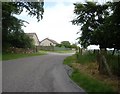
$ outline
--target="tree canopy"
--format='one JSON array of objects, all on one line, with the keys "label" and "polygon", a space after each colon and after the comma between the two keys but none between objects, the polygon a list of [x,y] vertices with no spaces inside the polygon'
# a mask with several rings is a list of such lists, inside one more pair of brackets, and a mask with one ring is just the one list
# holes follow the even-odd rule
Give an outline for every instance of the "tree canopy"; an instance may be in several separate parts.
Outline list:
[{"label": "tree canopy", "polygon": [[24,24],[25,21],[21,19],[16,18],[14,15],[15,14],[20,15],[25,9],[28,14],[28,15],[36,17],[38,21],[43,18],[43,14],[44,10],[43,8],[44,2],[26,2],[23,0],[19,1],[21,2],[2,2],[2,38],[3,48],[10,47],[8,46],[20,47],[24,48],[27,47],[31,47],[32,42],[30,38],[26,35],[22,29],[22,26],[26,26]]},{"label": "tree canopy", "polygon": [[70,48],[71,45],[69,41],[63,41],[62,40],[61,45],[67,48]]},{"label": "tree canopy", "polygon": [[79,43],[85,48],[90,45],[100,45],[100,48],[111,48],[120,49],[120,44],[118,43],[120,40],[120,22],[120,18],[119,20],[120,13],[118,12],[120,9],[120,2],[115,3],[111,2],[107,2],[107,3],[101,5],[94,2],[86,2],[85,4],[79,3],[75,3],[74,6],[74,12],[76,15],[75,19],[72,20],[72,23],[75,25],[79,25],[81,28],[79,32],[79,33],[82,32],[82,33],[78,39],[79,39]]}]

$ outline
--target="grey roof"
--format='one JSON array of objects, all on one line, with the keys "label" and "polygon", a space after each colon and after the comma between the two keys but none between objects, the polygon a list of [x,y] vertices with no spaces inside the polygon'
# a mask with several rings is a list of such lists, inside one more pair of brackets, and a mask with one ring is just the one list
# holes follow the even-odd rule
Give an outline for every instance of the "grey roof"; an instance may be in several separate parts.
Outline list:
[{"label": "grey roof", "polygon": [[45,40],[47,39],[48,40],[55,44],[58,44],[56,41],[48,38],[44,38],[46,39],[43,39],[40,43]]},{"label": "grey roof", "polygon": [[29,36],[32,36],[35,35],[39,41],[37,34],[35,33],[25,33]]},{"label": "grey roof", "polygon": [[39,41],[38,37],[36,33],[26,33],[27,35],[33,37],[33,35],[35,35],[38,41],[39,43]]}]

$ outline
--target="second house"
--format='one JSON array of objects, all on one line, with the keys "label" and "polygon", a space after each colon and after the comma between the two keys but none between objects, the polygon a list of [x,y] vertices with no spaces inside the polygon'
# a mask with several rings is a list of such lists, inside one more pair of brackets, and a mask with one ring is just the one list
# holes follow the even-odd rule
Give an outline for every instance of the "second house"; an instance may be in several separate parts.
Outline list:
[{"label": "second house", "polygon": [[56,44],[58,44],[56,41],[48,38],[46,38],[40,42],[40,46],[56,46]]}]

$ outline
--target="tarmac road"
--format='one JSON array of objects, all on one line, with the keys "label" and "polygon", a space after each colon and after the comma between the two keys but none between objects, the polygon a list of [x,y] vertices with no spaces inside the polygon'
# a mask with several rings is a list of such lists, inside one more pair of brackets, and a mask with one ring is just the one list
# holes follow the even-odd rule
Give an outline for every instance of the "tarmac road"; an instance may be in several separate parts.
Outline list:
[{"label": "tarmac road", "polygon": [[18,59],[5,61],[2,62],[2,74],[3,72],[2,79],[2,88],[3,92],[84,92],[84,90],[79,87],[74,83],[70,79],[66,72],[65,67],[65,65],[63,65],[63,61],[66,57],[72,55],[70,54],[65,54],[51,53],[46,54],[48,55],[37,56],[25,58]]}]

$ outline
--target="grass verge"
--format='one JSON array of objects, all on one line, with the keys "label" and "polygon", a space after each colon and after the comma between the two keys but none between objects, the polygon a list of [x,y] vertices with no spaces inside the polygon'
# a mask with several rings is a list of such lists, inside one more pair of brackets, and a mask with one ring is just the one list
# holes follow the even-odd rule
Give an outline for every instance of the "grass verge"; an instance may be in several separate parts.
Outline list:
[{"label": "grass verge", "polygon": [[76,60],[75,55],[71,56],[70,56],[66,58],[65,57],[63,64],[65,64],[71,66],[72,63],[76,62]]},{"label": "grass verge", "polygon": [[2,54],[2,60],[8,60],[21,58],[34,56],[45,55],[45,51],[44,53],[42,52],[38,52],[40,53],[34,53],[26,54],[28,53],[24,54],[20,54],[10,53],[6,53]]},{"label": "grass verge", "polygon": [[75,70],[71,76],[70,78],[74,81],[87,92],[89,93],[94,92],[108,92],[106,93],[110,92],[114,92],[112,88],[104,83],[89,76],[77,70]]},{"label": "grass verge", "polygon": [[[79,59],[83,61],[81,63],[81,61],[78,63],[74,63],[77,62],[76,57],[76,55],[72,55],[74,56],[67,57],[64,61],[64,64],[66,64],[70,66],[74,69],[74,71],[70,77],[74,82],[75,82],[87,92],[89,93],[96,92],[109,93],[107,92],[112,93],[114,93],[112,92],[117,93],[114,91],[116,91],[111,85],[110,83],[106,82],[106,78],[104,79],[100,74],[97,78],[95,74],[93,75],[94,74],[90,74],[91,70],[92,69],[96,69],[95,66],[96,66],[95,63],[91,63],[91,64],[89,63],[94,61],[94,58],[91,54],[88,59],[88,56],[87,59],[83,55],[82,58]],[[101,76],[101,79],[98,78],[100,78]]]}]

